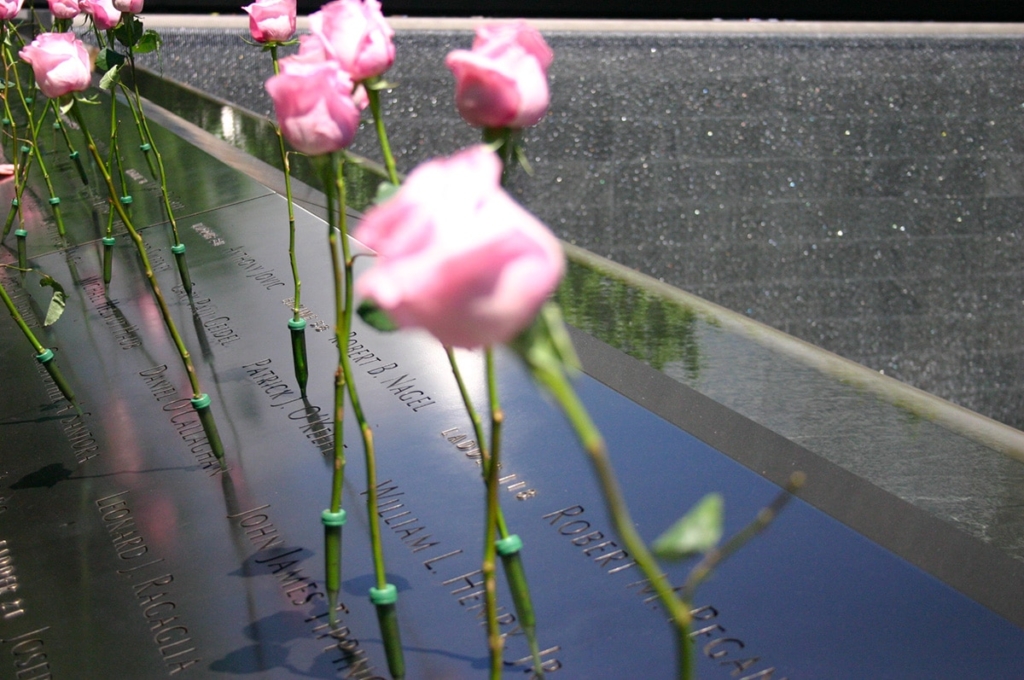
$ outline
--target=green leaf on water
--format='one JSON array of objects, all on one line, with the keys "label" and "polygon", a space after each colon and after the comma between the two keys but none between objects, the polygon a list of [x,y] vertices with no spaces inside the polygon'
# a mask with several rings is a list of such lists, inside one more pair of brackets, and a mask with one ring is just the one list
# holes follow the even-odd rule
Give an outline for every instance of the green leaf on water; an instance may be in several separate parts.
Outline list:
[{"label": "green leaf on water", "polygon": [[398,330],[398,326],[388,317],[386,313],[371,300],[364,300],[358,308],[357,312],[364,322],[376,330],[384,332],[390,332]]},{"label": "green leaf on water", "polygon": [[652,549],[658,557],[669,560],[679,560],[706,552],[715,547],[721,538],[723,531],[724,503],[722,496],[717,493],[711,493],[702,498],[695,506],[653,542]]},{"label": "green leaf on water", "polygon": [[53,289],[53,294],[46,315],[44,322],[44,326],[49,326],[56,322],[62,315],[66,306],[66,294],[63,286],[54,279],[47,275],[42,275],[40,282],[40,286],[49,287]]}]

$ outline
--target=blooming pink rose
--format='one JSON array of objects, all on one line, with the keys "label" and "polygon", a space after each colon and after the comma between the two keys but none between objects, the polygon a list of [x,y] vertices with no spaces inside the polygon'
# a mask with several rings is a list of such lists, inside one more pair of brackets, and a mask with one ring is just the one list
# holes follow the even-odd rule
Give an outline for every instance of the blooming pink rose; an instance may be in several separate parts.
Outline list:
[{"label": "blooming pink rose", "polygon": [[360,110],[352,98],[353,81],[334,61],[317,62],[301,57],[290,57],[280,61],[281,73],[267,80],[266,88],[274,103],[278,123],[285,138],[297,151],[313,155],[324,154],[339,150],[351,144],[359,124]]},{"label": "blooming pink rose", "polygon": [[113,5],[115,9],[123,13],[139,14],[143,10],[144,0],[113,0]]},{"label": "blooming pink rose", "polygon": [[71,19],[75,17],[80,13],[79,0],[49,0],[49,6],[52,16],[58,19]]},{"label": "blooming pink rose", "polygon": [[42,33],[20,51],[19,56],[32,66],[36,82],[45,96],[52,98],[57,98],[69,93],[86,89],[91,84],[91,72],[89,55],[83,43],[71,33]]},{"label": "blooming pink rose", "polygon": [[15,18],[22,6],[24,0],[0,0],[0,20],[10,20]]},{"label": "blooming pink rose", "polygon": [[256,0],[256,2],[242,8],[249,16],[249,22],[250,32],[254,40],[261,43],[274,42],[283,42],[289,40],[296,31],[296,0]]},{"label": "blooming pink rose", "polygon": [[113,7],[112,0],[80,0],[80,9],[91,16],[97,29],[102,30],[107,30],[112,29],[117,26],[121,18],[121,13]]},{"label": "blooming pink rose", "polygon": [[549,103],[547,70],[553,58],[553,54],[537,31],[524,22],[482,27],[477,30],[472,50],[455,50],[446,57],[446,64],[456,78],[456,103],[461,116],[472,125],[491,128],[521,128],[535,124],[544,116]]},{"label": "blooming pink rose", "polygon": [[471,347],[509,342],[530,323],[564,272],[564,258],[559,242],[545,226],[520,206],[500,186],[501,162],[487,146],[478,145],[447,159],[431,161],[416,168],[393,198],[369,211],[352,236],[377,252],[376,264],[356,282],[356,294],[374,300],[398,326],[426,328],[445,345]]},{"label": "blooming pink rose", "polygon": [[344,70],[351,74],[354,81],[359,82],[384,73],[394,62],[395,50],[392,40],[394,32],[384,19],[378,0],[336,0],[325,5],[319,11],[309,16],[311,33],[322,41],[326,52],[341,65]]}]

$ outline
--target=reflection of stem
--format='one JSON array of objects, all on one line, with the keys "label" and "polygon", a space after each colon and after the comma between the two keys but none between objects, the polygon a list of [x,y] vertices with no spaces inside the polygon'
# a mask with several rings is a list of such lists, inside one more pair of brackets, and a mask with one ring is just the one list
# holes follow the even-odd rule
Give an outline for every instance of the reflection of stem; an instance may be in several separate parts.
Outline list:
[{"label": "reflection of stem", "polygon": [[677,596],[668,580],[636,531],[607,454],[605,441],[562,371],[558,368],[533,364],[533,374],[548,390],[562,409],[583,445],[598,479],[607,510],[628,552],[646,576],[668,614],[675,629],[678,659],[677,676],[680,680],[687,680],[693,677],[693,662],[691,645],[688,634],[691,617],[687,606]]},{"label": "reflection of stem", "polygon": [[111,203],[118,213],[135,244],[149,282],[163,319],[183,363],[193,391],[192,404],[200,417],[209,443],[222,468],[226,469],[223,446],[210,410],[209,396],[202,392],[198,377],[185,344],[177,329],[151,266],[144,243],[119,199],[108,168],[104,165],[103,160],[79,110],[78,102],[73,100],[71,110],[85,137],[87,146],[102,174],[107,186]]},{"label": "reflection of stem", "polygon": [[691,570],[683,587],[681,596],[684,601],[692,601],[695,590],[711,573],[717,567],[757,535],[767,528],[805,482],[806,475],[799,471],[792,474],[786,486],[769,505],[762,509],[750,523],[720,547],[708,551],[697,565]]},{"label": "reflection of stem", "polygon": [[498,680],[501,674],[503,641],[500,634],[497,618],[496,555],[496,528],[498,512],[498,472],[500,465],[500,444],[501,428],[504,416],[500,406],[494,364],[493,350],[488,346],[485,350],[486,371],[489,401],[491,413],[491,443],[489,460],[484,461],[486,498],[484,552],[482,566],[485,590],[485,607],[491,665],[490,670],[491,680]]},{"label": "reflection of stem", "polygon": [[[278,140],[284,174],[288,216],[289,236],[289,256],[293,279],[293,316],[289,325],[291,332],[294,368],[301,395],[305,397],[308,378],[308,370],[305,339],[305,321],[300,317],[301,301],[301,283],[295,250],[296,240],[296,230],[289,159],[284,139],[279,126],[274,122],[273,124]],[[280,70],[276,44],[271,43],[270,48],[275,76]]]}]

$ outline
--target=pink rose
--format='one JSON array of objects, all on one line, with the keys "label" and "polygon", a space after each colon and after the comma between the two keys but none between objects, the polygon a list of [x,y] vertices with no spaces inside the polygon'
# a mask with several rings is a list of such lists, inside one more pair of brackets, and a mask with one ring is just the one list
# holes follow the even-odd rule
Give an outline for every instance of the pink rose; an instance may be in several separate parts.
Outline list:
[{"label": "pink rose", "polygon": [[312,61],[300,56],[280,60],[281,73],[267,80],[266,88],[274,103],[278,123],[285,138],[297,151],[313,155],[327,154],[351,145],[359,123],[360,109],[352,99],[353,81],[334,61]]},{"label": "pink rose", "polygon": [[546,74],[554,56],[539,33],[524,22],[482,27],[477,30],[472,50],[455,50],[446,57],[446,64],[456,78],[456,103],[460,114],[471,125],[490,128],[521,128],[535,124],[544,116],[549,103],[549,94]]},{"label": "pink rose", "polygon": [[242,8],[249,16],[249,22],[250,32],[254,40],[261,43],[274,42],[283,42],[289,40],[296,31],[296,0],[256,0],[256,2]]},{"label": "pink rose", "polygon": [[376,264],[356,282],[356,293],[373,300],[401,327],[423,327],[448,346],[474,347],[509,342],[529,324],[558,283],[565,267],[562,249],[553,234],[500,188],[501,162],[493,151],[479,144],[448,159],[431,161],[416,168],[392,199],[370,210],[352,236],[377,252]]},{"label": "pink rose", "polygon": [[49,0],[49,7],[52,15],[58,19],[71,19],[77,16],[80,12],[79,4],[78,0]]},{"label": "pink rose", "polygon": [[97,29],[102,30],[107,30],[112,29],[117,26],[121,18],[120,12],[114,8],[111,0],[80,0],[80,9],[91,16]]},{"label": "pink rose", "polygon": [[83,43],[71,33],[42,33],[20,51],[18,56],[31,65],[39,88],[46,97],[57,98],[69,93],[84,90],[91,84],[91,71],[89,55]]},{"label": "pink rose", "polygon": [[384,19],[378,0],[335,0],[324,5],[320,11],[309,16],[311,33],[322,41],[326,52],[341,65],[344,70],[351,74],[354,81],[359,82],[384,73],[394,62],[395,50],[392,40],[394,32]]},{"label": "pink rose", "polygon": [[138,14],[143,10],[144,0],[113,0],[113,5],[115,9],[123,13]]},{"label": "pink rose", "polygon": [[22,6],[24,0],[0,0],[0,20],[11,20],[15,18]]}]

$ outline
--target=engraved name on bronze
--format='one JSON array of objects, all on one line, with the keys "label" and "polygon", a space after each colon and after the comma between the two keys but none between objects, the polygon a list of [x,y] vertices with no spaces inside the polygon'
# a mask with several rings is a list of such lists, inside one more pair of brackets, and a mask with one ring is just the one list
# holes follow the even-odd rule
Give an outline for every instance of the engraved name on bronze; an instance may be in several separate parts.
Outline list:
[{"label": "engraved name on bronze", "polygon": [[45,649],[46,645],[42,634],[49,630],[50,626],[45,627],[7,639],[1,639],[0,643],[10,646],[16,680],[51,680],[53,676]]},{"label": "engraved name on bronze", "polygon": [[7,540],[0,540],[0,618],[5,621],[19,617],[25,613],[25,603],[19,594],[20,586],[16,572],[12,552]]},{"label": "engraved name on bronze", "polygon": [[242,270],[245,277],[257,283],[267,290],[286,285],[286,283],[277,277],[274,268],[267,269],[244,250],[242,245],[227,250],[229,259]]},{"label": "engraved name on bronze", "polygon": [[[193,285],[191,308],[193,316],[201,322],[209,338],[223,347],[241,338],[232,327],[230,317],[222,313],[209,297],[201,297],[198,286]],[[188,301],[188,296],[183,286],[179,284],[171,288],[177,296],[179,301],[184,303]]]},{"label": "engraved name on bronze", "polygon": [[99,455],[99,446],[85,419],[92,414],[88,412],[78,412],[72,404],[67,401],[42,364],[37,362],[36,369],[42,379],[46,395],[55,411],[52,415],[57,416],[62,428],[62,433],[70,445],[76,461],[80,465]]},{"label": "engraved name on bronze", "polygon": [[142,615],[146,619],[149,629],[169,675],[173,676],[201,662],[187,627],[179,614],[178,603],[171,599],[171,590],[166,590],[174,581],[173,574],[167,573],[132,586],[133,591]]},{"label": "engraved name on bronze", "polygon": [[142,345],[142,340],[139,334],[139,329],[137,325],[129,323],[118,307],[116,299],[108,299],[105,285],[101,277],[93,276],[82,280],[82,287],[93,307],[102,319],[104,324],[113,335],[119,346],[122,350],[129,350]]},{"label": "engraved name on bronze", "polygon": [[[607,530],[594,529],[590,521],[583,518],[584,508],[580,505],[573,505],[541,516],[550,526],[555,527],[559,534],[568,538],[573,545],[610,575],[622,572],[637,565],[624,550],[620,549]],[[726,635],[726,629],[717,622],[707,622],[718,617],[718,611],[714,607],[704,606],[690,611],[695,623],[689,636],[701,645],[702,653],[707,657],[733,669],[732,677],[742,680],[772,680],[774,667],[738,678],[739,674],[749,669],[760,661],[759,656],[741,659],[729,658],[730,654],[744,649],[746,645],[739,639]],[[654,609],[659,609],[656,593],[647,578],[627,584],[626,589],[634,590],[642,599],[643,603]]]},{"label": "engraved name on bronze", "polygon": [[691,610],[692,621],[690,637],[699,647],[704,656],[718,663],[718,665],[729,671],[729,677],[738,680],[788,680],[784,677],[775,679],[776,668],[772,667],[756,671],[739,677],[741,673],[746,673],[761,662],[760,657],[746,655],[746,644],[741,640],[727,634],[726,628],[716,622],[710,623],[719,616],[718,610],[710,604]]},{"label": "engraved name on bronze", "polygon": [[13,275],[12,271],[5,267],[0,269],[0,276],[7,291],[9,296],[28,327],[36,329],[40,328],[41,323],[36,315],[32,305],[32,299],[22,286],[18,276]]},{"label": "engraved name on bronze", "polygon": [[151,578],[142,575],[147,568],[163,562],[164,558],[152,556],[144,537],[135,522],[129,502],[129,492],[125,490],[96,500],[95,505],[118,557],[126,562],[125,567],[117,570],[119,574],[133,580],[140,578],[146,579],[131,586],[138,606],[169,675],[174,676],[201,661],[185,620],[173,595],[175,577],[170,572]]},{"label": "engraved name on bronze", "polygon": [[[330,331],[332,327],[330,323],[322,318],[312,310],[302,303],[299,308],[299,317],[307,321],[309,328],[316,332],[321,332]],[[294,308],[294,297],[282,299],[282,304],[290,308]]]},{"label": "engraved name on bronze", "polygon": [[[441,541],[428,532],[426,527],[405,503],[405,492],[401,490],[398,484],[389,479],[378,484],[377,514],[388,528],[414,553],[440,546]],[[424,567],[434,576],[441,579],[441,584],[449,589],[449,593],[462,608],[479,620],[484,616],[484,591],[482,571],[478,568],[467,573],[459,573],[465,567],[458,557],[464,554],[464,550],[460,548],[430,557],[423,562]],[[497,619],[503,638],[524,635],[515,614],[502,606],[498,606]],[[544,669],[553,672],[561,668],[561,663],[556,659],[547,659],[544,663]],[[556,646],[542,652],[542,656],[555,653],[561,648]],[[441,573],[442,569],[449,569],[448,574],[455,573],[459,575],[446,578]],[[527,669],[532,665],[532,658],[525,656]],[[522,665],[523,658],[508,663]]]},{"label": "engraved name on bronze", "polygon": [[212,477],[222,471],[206,435],[198,415],[192,406],[190,398],[180,397],[176,387],[163,377],[168,367],[164,364],[139,371],[140,376],[158,402],[168,401],[162,405],[162,410],[169,414],[169,419],[180,437],[189,448],[189,452],[202,469],[210,471]]},{"label": "engraved name on bronze", "polygon": [[[159,272],[169,270],[171,265],[164,256],[162,249],[154,246],[150,242],[145,242],[144,245],[151,267],[154,272]],[[118,224],[121,224],[121,228],[124,229],[123,224],[118,219]]]},{"label": "engraved name on bronze", "polygon": [[561,535],[567,537],[573,545],[580,549],[581,554],[588,558],[609,574],[616,574],[636,566],[636,562],[629,558],[629,554],[618,546],[615,541],[609,538],[611,532],[594,529],[590,521],[582,518],[585,509],[580,505],[573,505],[541,516]]},{"label": "engraved name on bronze", "polygon": [[[475,439],[470,439],[469,435],[462,433],[458,427],[454,427],[441,431],[441,435],[467,458],[480,465],[481,451]],[[498,482],[509,492],[515,494],[515,498],[521,502],[536,497],[538,493],[536,489],[528,487],[527,482],[519,479],[517,474],[509,473],[499,478]]]},{"label": "engraved name on bronze", "polygon": [[[118,556],[121,560],[130,561],[142,558],[149,553],[149,548],[137,526],[128,503],[128,490],[99,499],[96,503],[104,528],[107,532]],[[118,572],[126,574],[132,570],[162,562],[164,558],[155,558],[155,562],[148,559],[144,560],[145,564],[132,564],[130,569]]]},{"label": "engraved name on bronze", "polygon": [[418,389],[416,383],[417,378],[409,373],[400,374],[398,363],[394,362],[386,362],[378,357],[358,340],[356,331],[352,331],[349,338],[348,354],[353,366],[363,368],[367,374],[374,376],[386,389],[415,413],[436,403],[433,399],[422,390]]},{"label": "engraved name on bronze", "polygon": [[273,359],[267,358],[242,366],[251,381],[264,392],[271,402],[271,407],[287,411],[288,420],[296,422],[300,432],[324,455],[332,453],[334,444],[333,427],[333,415],[331,411],[322,409],[319,405],[312,404],[291,389],[287,383],[270,367]]},{"label": "engraved name on bronze", "polygon": [[225,244],[225,240],[214,230],[201,222],[197,222],[192,225],[192,229],[213,247],[219,247]]},{"label": "engraved name on bronze", "polygon": [[[267,504],[228,516],[242,530],[257,553],[274,548],[274,554],[253,561],[266,569],[276,579],[290,604],[295,607],[317,607],[328,604],[326,594],[317,581],[305,573],[296,555],[304,549],[279,547],[283,542],[283,538],[271,519],[269,511],[270,505]],[[311,626],[311,632],[317,640],[329,639],[329,643],[322,652],[340,651],[340,656],[331,659],[337,673],[345,673],[343,678],[358,678],[362,680],[374,680],[378,678],[366,652],[341,618],[337,618],[337,626],[331,627],[329,620],[327,608],[319,614],[308,611],[303,621]],[[336,610],[346,615],[351,612],[343,602],[339,602]]]}]

